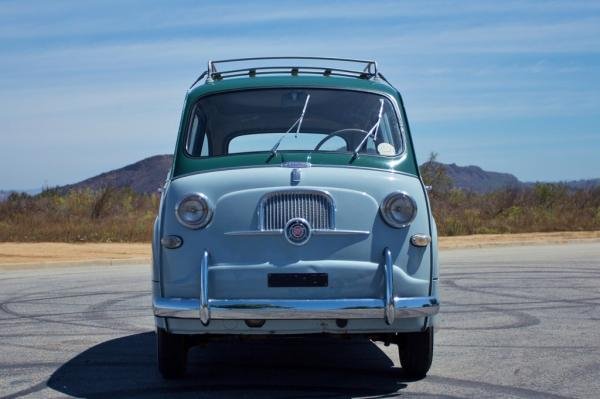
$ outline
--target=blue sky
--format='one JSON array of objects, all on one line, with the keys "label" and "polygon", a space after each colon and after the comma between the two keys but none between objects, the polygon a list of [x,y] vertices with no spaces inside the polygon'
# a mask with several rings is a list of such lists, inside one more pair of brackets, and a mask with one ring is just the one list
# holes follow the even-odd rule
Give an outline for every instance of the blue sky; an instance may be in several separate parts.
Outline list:
[{"label": "blue sky", "polygon": [[441,161],[513,173],[522,180],[559,180],[600,177],[600,1],[467,1],[455,2],[393,1],[221,2],[181,1],[0,1],[0,188],[23,189],[71,183],[155,154],[173,151],[181,106],[187,88],[204,68],[208,59],[270,55],[317,55],[376,59],[387,78],[402,91],[420,162],[425,161],[429,152],[438,152]]}]

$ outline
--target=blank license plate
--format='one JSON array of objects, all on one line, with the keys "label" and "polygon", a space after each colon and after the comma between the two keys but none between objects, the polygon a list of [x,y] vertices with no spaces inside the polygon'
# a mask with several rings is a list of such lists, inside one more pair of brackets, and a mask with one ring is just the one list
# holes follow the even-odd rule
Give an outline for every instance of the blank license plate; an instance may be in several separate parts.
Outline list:
[{"label": "blank license plate", "polygon": [[268,287],[328,287],[328,273],[268,273]]}]

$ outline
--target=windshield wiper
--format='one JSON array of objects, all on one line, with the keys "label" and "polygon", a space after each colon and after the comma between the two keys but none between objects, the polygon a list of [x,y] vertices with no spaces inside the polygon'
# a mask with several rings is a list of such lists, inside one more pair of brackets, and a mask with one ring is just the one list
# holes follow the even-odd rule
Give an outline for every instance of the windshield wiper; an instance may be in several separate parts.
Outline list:
[{"label": "windshield wiper", "polygon": [[288,130],[284,133],[282,135],[272,148],[271,151],[271,157],[275,156],[278,148],[285,136],[296,126],[297,126],[296,132],[296,136],[299,133],[304,117],[308,103],[310,98],[310,94],[308,94],[305,101],[300,117],[296,120]]},{"label": "windshield wiper", "polygon": [[353,153],[352,160],[356,159],[358,157],[358,153],[360,149],[365,143],[369,136],[373,135],[373,139],[376,140],[379,127],[381,121],[384,104],[384,100],[380,98],[380,106],[378,114],[378,118],[376,122],[373,126],[367,133],[356,148],[355,148]]}]

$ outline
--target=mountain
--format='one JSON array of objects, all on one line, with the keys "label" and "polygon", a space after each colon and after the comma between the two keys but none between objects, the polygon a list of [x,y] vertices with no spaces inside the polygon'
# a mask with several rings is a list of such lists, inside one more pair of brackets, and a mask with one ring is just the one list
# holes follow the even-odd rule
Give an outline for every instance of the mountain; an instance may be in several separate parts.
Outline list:
[{"label": "mountain", "polygon": [[[62,187],[66,189],[80,189],[84,188],[99,189],[106,186],[131,187],[134,191],[142,193],[152,193],[162,186],[172,162],[172,155],[157,155],[142,160],[124,167],[107,172],[72,185]],[[521,187],[533,184],[521,182],[513,174],[486,171],[477,166],[461,166],[454,164],[435,163],[442,167],[456,188],[482,193],[488,192],[508,187]],[[562,182],[572,188],[587,188],[600,186],[600,179],[591,179],[589,180],[582,180]]]},{"label": "mountain", "polygon": [[433,164],[443,169],[452,182],[454,187],[469,191],[480,193],[489,192],[508,187],[519,187],[523,185],[514,175],[507,173],[503,173],[486,171],[477,166],[459,166],[454,163],[450,164],[436,163]]},{"label": "mountain", "polygon": [[149,193],[156,192],[159,187],[162,187],[172,163],[172,155],[156,155],[142,160],[118,169],[109,171],[82,181],[78,183],[62,187],[62,189],[83,189],[87,188],[97,190],[107,186],[120,187],[129,187],[139,193]]}]

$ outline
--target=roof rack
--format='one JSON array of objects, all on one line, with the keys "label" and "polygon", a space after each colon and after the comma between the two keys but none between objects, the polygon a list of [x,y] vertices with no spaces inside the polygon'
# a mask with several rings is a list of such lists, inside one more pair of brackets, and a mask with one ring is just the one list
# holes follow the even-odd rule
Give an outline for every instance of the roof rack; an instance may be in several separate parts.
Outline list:
[{"label": "roof rack", "polygon": [[[227,78],[243,76],[254,77],[258,75],[273,74],[290,74],[294,76],[301,74],[308,74],[328,76],[337,76],[352,77],[364,79],[371,79],[382,75],[378,73],[376,62],[371,60],[364,60],[343,58],[323,57],[308,57],[296,56],[282,57],[261,57],[230,59],[213,61],[208,61],[208,69],[199,76],[190,87],[190,89],[206,76],[206,82],[210,82]],[[268,60],[315,61],[333,61],[336,63],[345,63],[352,64],[348,68],[362,64],[362,70],[323,66],[302,66],[297,64],[287,65],[244,67],[235,69],[223,70],[217,69],[217,65],[227,64],[251,61],[270,61]]]}]

